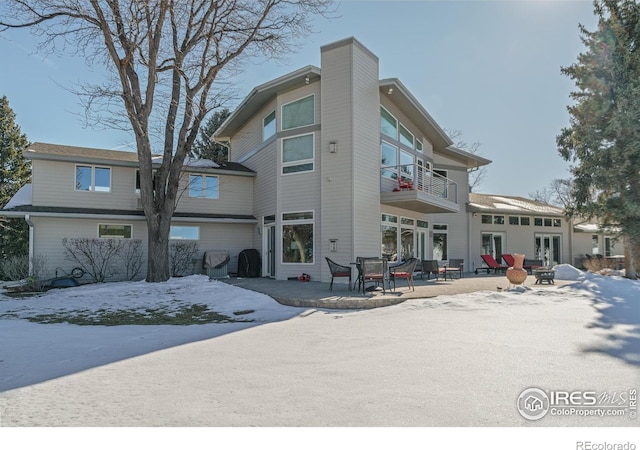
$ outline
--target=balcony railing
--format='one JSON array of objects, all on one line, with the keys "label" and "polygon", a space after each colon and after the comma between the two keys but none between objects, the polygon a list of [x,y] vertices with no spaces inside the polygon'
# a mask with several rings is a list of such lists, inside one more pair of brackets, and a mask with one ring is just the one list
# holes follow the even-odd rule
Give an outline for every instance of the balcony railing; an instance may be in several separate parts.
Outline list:
[{"label": "balcony railing", "polygon": [[435,172],[420,165],[414,164],[409,165],[389,166],[381,168],[381,173],[382,179],[381,188],[382,192],[390,192],[415,191],[458,204],[458,190],[457,183]]}]

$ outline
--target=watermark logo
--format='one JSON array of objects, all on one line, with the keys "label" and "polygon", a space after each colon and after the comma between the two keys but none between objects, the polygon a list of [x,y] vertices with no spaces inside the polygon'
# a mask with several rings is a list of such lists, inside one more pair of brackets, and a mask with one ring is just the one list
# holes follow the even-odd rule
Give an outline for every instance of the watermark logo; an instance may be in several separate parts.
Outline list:
[{"label": "watermark logo", "polygon": [[548,414],[555,416],[625,416],[631,419],[637,419],[637,389],[632,389],[625,391],[603,392],[575,390],[576,391],[552,390],[545,391],[539,388],[532,387],[524,390],[519,396],[517,402],[517,408],[521,416],[532,421],[541,419]]},{"label": "watermark logo", "polygon": [[517,407],[519,412],[525,419],[532,420],[538,420],[545,416],[548,412],[550,407],[550,403],[548,395],[542,390],[538,388],[527,388],[518,396]]}]

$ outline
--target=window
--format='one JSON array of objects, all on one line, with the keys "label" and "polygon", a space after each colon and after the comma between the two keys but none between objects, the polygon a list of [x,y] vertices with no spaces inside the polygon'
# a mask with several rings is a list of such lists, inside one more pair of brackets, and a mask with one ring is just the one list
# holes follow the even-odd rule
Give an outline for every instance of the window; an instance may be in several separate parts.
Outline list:
[{"label": "window", "polygon": [[111,169],[107,167],[88,166],[78,165],[76,166],[75,183],[75,190],[80,191],[110,192],[111,180]]},{"label": "window", "polygon": [[383,168],[382,175],[386,177],[393,178],[397,178],[397,168],[396,168],[398,164],[397,159],[397,147],[391,145],[383,141],[381,148],[381,164]]},{"label": "window", "polygon": [[380,108],[381,114],[381,118],[380,125],[382,133],[394,139],[398,139],[398,123],[396,119],[385,109],[382,107]]},{"label": "window", "polygon": [[600,253],[599,246],[599,239],[598,235],[594,234],[593,236],[592,234],[592,254],[594,254],[595,255]]},{"label": "window", "polygon": [[[135,173],[135,193],[139,194],[140,192],[140,171],[137,169]],[[156,170],[153,171],[154,183],[155,183]]]},{"label": "window", "polygon": [[118,224],[98,224],[98,238],[110,238],[131,239],[132,235],[132,225]]},{"label": "window", "polygon": [[522,217],[521,215],[520,220],[520,225],[523,226],[529,226],[530,224],[530,217]]},{"label": "window", "polygon": [[509,224],[512,225],[518,225],[520,224],[519,217],[517,216],[509,216]]},{"label": "window", "polygon": [[413,179],[414,169],[414,159],[413,155],[405,151],[400,151],[400,155],[401,175],[406,178]]},{"label": "window", "polygon": [[282,174],[306,172],[314,171],[314,133],[288,138],[282,140]]},{"label": "window", "polygon": [[482,215],[481,218],[481,223],[486,224],[491,224],[493,221],[493,219],[491,215]]},{"label": "window", "polygon": [[556,219],[553,219],[553,227],[560,227],[562,226],[561,221],[562,220],[558,218],[554,218]]},{"label": "window", "polygon": [[399,126],[399,139],[400,143],[401,143],[408,146],[412,148],[414,147],[414,137],[412,133],[405,127],[401,124]]},{"label": "window", "polygon": [[398,238],[398,230],[397,226],[398,222],[398,217],[393,215],[386,214],[382,214],[381,237],[381,254],[383,258],[390,260],[397,260],[398,244],[397,240]]},{"label": "window", "polygon": [[423,145],[421,140],[416,140],[416,150],[419,152],[423,152]]},{"label": "window", "polygon": [[535,219],[534,217],[534,225],[537,226],[542,226],[543,222],[543,219],[541,218],[536,217]]},{"label": "window", "polygon": [[189,175],[189,197],[196,198],[204,198],[215,199],[219,198],[219,181],[217,176],[197,175]]},{"label": "window", "polygon": [[312,210],[307,212],[287,213],[282,213],[282,263],[291,263],[310,264],[314,263],[314,214]]},{"label": "window", "polygon": [[501,225],[505,223],[505,217],[501,215],[495,215],[497,216],[493,216],[493,223],[495,224],[499,224]]},{"label": "window", "polygon": [[433,185],[433,194],[442,198],[448,198],[448,170],[440,170],[434,169],[433,171],[434,177],[432,181]]},{"label": "window", "polygon": [[547,227],[551,227],[552,225],[552,219],[550,218],[544,218],[544,226]]},{"label": "window", "polygon": [[417,220],[417,227],[420,228],[429,228],[429,222],[427,221]]},{"label": "window", "polygon": [[276,133],[276,115],[275,111],[273,111],[263,119],[263,141],[265,141]]},{"label": "window", "polygon": [[284,105],[282,107],[282,130],[296,128],[307,125],[312,125],[314,122],[314,96],[311,95],[306,97]]},{"label": "window", "polygon": [[199,240],[199,226],[170,226],[170,234],[169,238],[173,240]]},{"label": "window", "polygon": [[448,225],[444,224],[434,224],[433,227],[433,259],[440,260],[448,260]]}]

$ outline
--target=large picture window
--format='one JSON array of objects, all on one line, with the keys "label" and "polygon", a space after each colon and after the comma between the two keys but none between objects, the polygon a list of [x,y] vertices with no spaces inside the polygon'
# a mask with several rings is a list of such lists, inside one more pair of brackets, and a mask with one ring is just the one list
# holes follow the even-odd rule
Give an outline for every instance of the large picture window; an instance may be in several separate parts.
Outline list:
[{"label": "large picture window", "polygon": [[195,175],[189,175],[189,197],[197,198],[219,199],[219,181],[217,176]]},{"label": "large picture window", "polygon": [[382,172],[383,176],[395,179],[397,177],[398,151],[396,147],[383,141],[381,145],[381,166],[384,168]]},{"label": "large picture window", "polygon": [[198,226],[170,226],[170,234],[169,238],[173,240],[199,240],[199,232],[200,230]]},{"label": "large picture window", "polygon": [[282,140],[282,173],[284,174],[314,171],[314,133],[288,138]]},{"label": "large picture window", "polygon": [[313,211],[308,211],[304,212],[282,213],[282,263],[291,263],[310,264],[314,263],[314,215]]},{"label": "large picture window", "polygon": [[398,248],[398,217],[393,215],[386,214],[382,214],[381,218],[382,222],[381,227],[381,253],[382,257],[392,261],[397,260]]},{"label": "large picture window", "polygon": [[282,106],[282,130],[285,130],[313,124],[314,122],[314,96],[311,95]]},{"label": "large picture window", "polygon": [[75,182],[75,190],[80,191],[110,192],[111,186],[111,169],[107,167],[90,166],[76,165]]},{"label": "large picture window", "polygon": [[433,259],[440,260],[448,260],[448,224],[433,224],[433,242],[432,240],[433,248]]}]

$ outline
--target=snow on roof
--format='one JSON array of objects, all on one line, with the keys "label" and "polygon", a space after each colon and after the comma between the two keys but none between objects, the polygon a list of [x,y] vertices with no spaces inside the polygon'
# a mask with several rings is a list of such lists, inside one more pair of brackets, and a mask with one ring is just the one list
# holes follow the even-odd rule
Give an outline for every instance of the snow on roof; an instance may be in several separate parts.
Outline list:
[{"label": "snow on roof", "polygon": [[7,210],[12,209],[16,207],[28,205],[32,205],[32,187],[31,183],[26,183],[28,184],[23,185],[9,201],[3,209]]},{"label": "snow on roof", "polygon": [[470,193],[469,195],[469,206],[472,210],[476,209],[502,211],[510,211],[524,213],[533,213],[540,214],[564,216],[563,209],[548,204],[521,197]]}]

